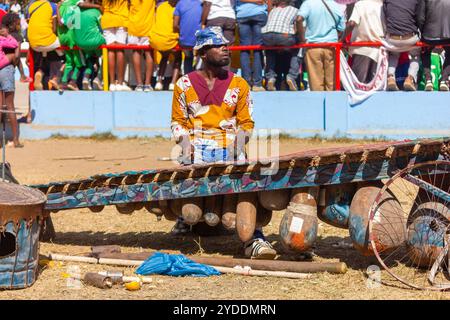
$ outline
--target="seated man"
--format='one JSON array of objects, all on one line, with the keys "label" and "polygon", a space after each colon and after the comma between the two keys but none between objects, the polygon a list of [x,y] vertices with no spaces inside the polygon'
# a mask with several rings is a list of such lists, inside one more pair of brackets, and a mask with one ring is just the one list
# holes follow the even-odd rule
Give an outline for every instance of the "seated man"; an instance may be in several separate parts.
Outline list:
[{"label": "seated man", "polygon": [[[196,44],[194,49],[202,60],[202,70],[194,71],[180,78],[175,85],[172,108],[172,115],[171,130],[176,141],[182,148],[182,164],[201,163],[210,163],[220,161],[231,161],[245,159],[245,145],[248,141],[254,126],[254,122],[252,118],[252,102],[249,85],[244,79],[226,70],[225,67],[229,65],[230,59],[227,46],[228,40],[224,37],[220,28],[214,27],[208,27],[196,33]],[[261,230],[256,230],[253,239],[244,244],[246,256],[253,258],[273,259],[277,254],[270,243],[265,240]],[[180,218],[175,227],[175,231],[183,228],[184,223]]]}]

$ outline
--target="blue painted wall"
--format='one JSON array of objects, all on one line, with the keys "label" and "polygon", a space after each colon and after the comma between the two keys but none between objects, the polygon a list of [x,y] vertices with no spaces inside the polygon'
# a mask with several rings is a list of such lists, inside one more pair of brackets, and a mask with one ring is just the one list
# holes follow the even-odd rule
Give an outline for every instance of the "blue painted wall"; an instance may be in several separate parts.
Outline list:
[{"label": "blue painted wall", "polygon": [[[393,139],[410,139],[422,137],[450,136],[450,94],[442,92],[383,92],[377,93],[360,105],[350,106],[345,92],[284,92],[254,92],[254,117],[257,129],[278,129],[282,132],[301,137],[320,135],[325,137],[344,136],[355,138],[383,137]],[[119,137],[160,135],[170,137],[170,120],[172,92],[65,92],[61,94],[57,92],[37,91],[31,93],[31,108],[36,112],[32,125],[21,125],[21,137],[27,139],[38,139],[47,138],[53,134],[62,134],[72,136],[87,136],[97,132],[110,132]]]}]

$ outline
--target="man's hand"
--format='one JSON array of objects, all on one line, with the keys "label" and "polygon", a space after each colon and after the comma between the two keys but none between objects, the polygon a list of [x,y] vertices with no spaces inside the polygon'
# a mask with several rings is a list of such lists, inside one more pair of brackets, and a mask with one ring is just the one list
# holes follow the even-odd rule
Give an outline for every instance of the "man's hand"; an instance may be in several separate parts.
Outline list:
[{"label": "man's hand", "polygon": [[190,137],[186,135],[182,135],[184,136],[181,136],[177,143],[177,144],[181,146],[182,150],[181,157],[181,163],[185,165],[189,165],[192,164],[192,155],[194,151],[194,148],[190,141]]}]

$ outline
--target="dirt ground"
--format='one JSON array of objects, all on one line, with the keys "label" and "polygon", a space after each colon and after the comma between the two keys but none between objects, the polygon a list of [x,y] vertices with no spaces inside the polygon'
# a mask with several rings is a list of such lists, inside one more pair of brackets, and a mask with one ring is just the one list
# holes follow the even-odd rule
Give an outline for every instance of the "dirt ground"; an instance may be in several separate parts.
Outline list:
[{"label": "dirt ground", "polygon": [[[64,274],[70,271],[79,270],[80,274],[90,271],[111,270],[123,270],[128,276],[133,274],[134,268],[122,268],[75,263],[63,263],[41,268],[38,279],[32,287],[22,290],[0,292],[0,299],[207,299],[405,299],[450,299],[450,293],[438,293],[415,291],[402,288],[397,282],[390,281],[390,276],[383,270],[380,278],[390,284],[369,289],[365,272],[368,266],[377,262],[372,258],[365,258],[350,246],[336,247],[332,245],[343,241],[349,243],[348,231],[320,223],[312,260],[320,262],[345,262],[350,270],[345,274],[337,275],[328,273],[314,274],[311,279],[297,280],[281,278],[224,275],[204,278],[153,276],[153,283],[144,285],[140,291],[129,292],[119,285],[107,290],[87,286],[75,287],[69,286]],[[100,213],[93,213],[87,209],[62,211],[52,215],[56,231],[56,239],[51,243],[41,243],[40,254],[58,253],[75,255],[89,252],[92,245],[120,245],[123,252],[132,252],[160,250],[168,252],[209,256],[242,256],[240,242],[235,235],[213,237],[183,236],[173,236],[169,234],[174,222],[163,220],[157,221],[156,217],[143,209],[130,215],[119,214],[114,207],[108,207]],[[14,175],[23,185],[81,178],[100,173],[157,168],[172,166],[171,162],[157,160],[161,157],[170,157],[172,142],[162,139],[99,140],[93,139],[51,139],[40,141],[25,141],[24,149],[7,149],[7,159],[12,165]],[[281,154],[312,148],[328,147],[348,144],[350,142],[326,142],[318,140],[285,139],[280,144]],[[267,237],[281,255],[280,259],[299,260],[301,256],[287,253],[278,241],[278,226],[283,212],[275,212],[272,222],[263,229]],[[84,157],[85,159],[68,159],[72,157]]]}]

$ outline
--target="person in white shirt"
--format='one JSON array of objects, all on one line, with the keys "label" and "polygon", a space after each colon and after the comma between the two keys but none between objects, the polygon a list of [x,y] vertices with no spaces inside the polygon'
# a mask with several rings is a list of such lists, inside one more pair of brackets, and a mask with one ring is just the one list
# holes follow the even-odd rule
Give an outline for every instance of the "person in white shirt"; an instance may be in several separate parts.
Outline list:
[{"label": "person in white shirt", "polygon": [[217,26],[221,27],[224,36],[230,43],[234,43],[235,37],[236,19],[236,15],[233,6],[232,0],[205,0],[203,3],[203,8],[201,21],[202,23],[202,28],[208,27]]},{"label": "person in white shirt", "polygon": [[18,14],[21,12],[21,7],[19,3],[15,0],[11,6],[10,9],[11,12]]},{"label": "person in white shirt", "polygon": [[[361,0],[356,3],[351,16],[347,24],[344,40],[352,32],[351,42],[379,42],[383,38],[385,33],[384,26],[382,19],[383,0]],[[380,50],[378,47],[350,47],[349,52],[352,57],[352,69],[360,82],[367,83],[372,80],[376,73],[378,57]]]}]

